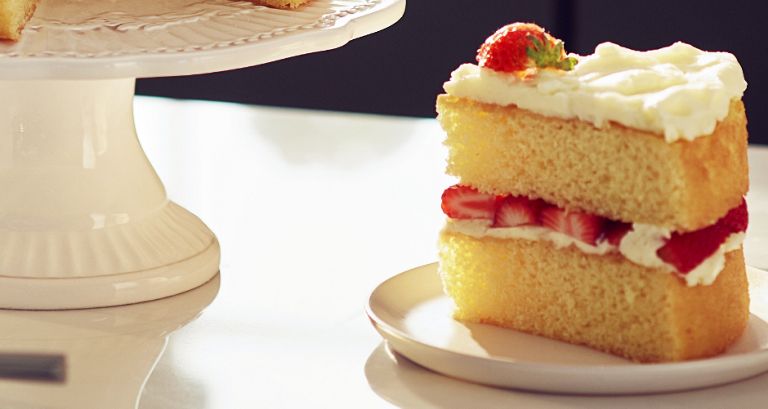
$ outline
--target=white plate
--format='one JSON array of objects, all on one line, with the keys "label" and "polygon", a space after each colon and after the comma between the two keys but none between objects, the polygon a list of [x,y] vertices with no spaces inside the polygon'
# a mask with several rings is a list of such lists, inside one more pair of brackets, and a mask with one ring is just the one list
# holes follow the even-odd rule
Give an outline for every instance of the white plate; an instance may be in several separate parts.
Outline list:
[{"label": "white plate", "polygon": [[452,302],[443,294],[435,263],[401,273],[381,284],[371,294],[367,311],[374,326],[394,350],[413,361],[437,372],[466,380],[494,386],[560,393],[595,394],[623,394],[664,392],[706,387],[740,380],[768,370],[768,273],[748,267],[752,300],[751,315],[747,330],[738,342],[718,357],[679,363],[639,364],[590,349],[488,325],[459,323],[451,318]]},{"label": "white plate", "polygon": [[246,0],[136,0],[104,1],[80,0],[42,0],[36,12],[25,28],[19,43],[0,41],[0,79],[85,79],[150,77],[197,74],[245,67],[312,52],[322,51],[342,46],[351,40],[380,30],[396,22],[404,12],[405,0],[315,0],[294,10],[280,10],[263,7]]}]

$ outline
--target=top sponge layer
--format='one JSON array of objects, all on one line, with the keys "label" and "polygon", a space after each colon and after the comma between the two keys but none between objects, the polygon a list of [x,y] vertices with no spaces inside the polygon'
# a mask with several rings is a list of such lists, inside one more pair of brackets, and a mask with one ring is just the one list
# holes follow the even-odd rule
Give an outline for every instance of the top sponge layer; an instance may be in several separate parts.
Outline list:
[{"label": "top sponge layer", "polygon": [[659,134],[627,127],[610,122],[599,128],[588,122],[545,116],[512,105],[502,106],[442,94],[437,101],[438,119],[448,135],[444,144],[448,147],[448,173],[460,178],[460,183],[470,185],[488,193],[522,195],[544,199],[561,207],[581,210],[622,221],[658,225],[682,231],[692,231],[711,224],[740,202],[748,187],[746,118],[742,101],[732,101],[726,118],[717,124],[712,134],[690,141],[667,142]]}]

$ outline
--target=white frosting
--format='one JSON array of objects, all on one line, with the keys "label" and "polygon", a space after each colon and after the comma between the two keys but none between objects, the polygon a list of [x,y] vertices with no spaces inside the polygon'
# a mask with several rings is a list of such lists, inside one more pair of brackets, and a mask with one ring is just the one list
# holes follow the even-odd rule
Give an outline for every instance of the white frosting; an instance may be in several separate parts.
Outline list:
[{"label": "white frosting", "polygon": [[733,54],[722,52],[705,52],[685,43],[678,42],[668,47],[644,52],[631,50],[612,43],[603,43],[597,46],[594,54],[587,56],[575,56],[579,62],[572,71],[542,69],[533,77],[522,79],[513,74],[504,73],[470,64],[463,64],[452,73],[451,78],[444,86],[446,92],[451,95],[499,105],[512,105],[548,116],[581,119],[600,127],[610,120],[630,127],[664,134],[666,141],[671,142],[681,139],[690,140],[712,133],[717,123],[727,116],[731,99],[739,99],[746,88],[742,70]]},{"label": "white frosting", "polygon": [[665,245],[667,239],[671,236],[671,230],[667,228],[645,224],[635,223],[631,231],[626,234],[619,244],[619,252],[632,262],[644,266],[654,268],[664,268],[671,267],[657,256],[657,251]]},{"label": "white frosting", "polygon": [[583,242],[565,234],[540,226],[495,227],[491,227],[491,221],[482,219],[468,220],[448,219],[445,228],[450,231],[459,232],[463,234],[477,238],[490,237],[503,239],[516,238],[534,241],[541,240],[546,240],[554,243],[557,248],[563,248],[571,245],[575,246],[585,253],[603,255],[614,249],[608,242],[603,242],[596,246]]},{"label": "white frosting", "polygon": [[[558,249],[573,245],[584,253],[602,255],[611,252],[616,251],[634,263],[651,268],[658,268],[668,272],[678,273],[674,266],[665,262],[657,256],[657,252],[671,235],[671,230],[666,228],[636,223],[633,227],[623,238],[618,247],[603,240],[596,245],[591,245],[566,235],[541,226],[493,227],[490,220],[461,220],[448,218],[444,230],[461,233],[476,238],[492,237],[503,239],[515,238],[534,241],[545,240],[552,242]],[[741,248],[745,233],[732,233],[718,249],[695,268],[686,274],[680,274],[685,280],[688,286],[705,285],[711,285],[725,265],[725,253]]]}]

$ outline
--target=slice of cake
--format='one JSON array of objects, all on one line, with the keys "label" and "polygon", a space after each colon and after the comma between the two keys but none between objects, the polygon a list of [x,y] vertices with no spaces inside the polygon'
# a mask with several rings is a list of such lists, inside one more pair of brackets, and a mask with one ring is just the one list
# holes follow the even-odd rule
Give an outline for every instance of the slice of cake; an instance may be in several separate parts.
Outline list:
[{"label": "slice of cake", "polygon": [[0,3],[0,39],[14,40],[18,39],[25,24],[32,15],[37,5],[38,0],[2,0]]},{"label": "slice of cake", "polygon": [[746,119],[741,97],[746,87],[741,68],[733,55],[720,52],[704,52],[684,43],[642,53],[608,43],[600,44],[590,56],[566,55],[563,44],[535,25],[516,23],[500,29],[479,48],[478,65],[464,64],[454,71],[437,101],[438,118],[447,135],[448,173],[459,178],[459,184],[444,191],[441,205],[448,218],[439,240],[440,271],[447,294],[456,302],[455,318],[463,321],[493,324],[591,347],[643,362],[671,361],[708,357],[722,352],[743,333],[750,311],[741,245],[748,222],[744,196],[748,188]]},{"label": "slice of cake", "polygon": [[296,8],[308,2],[310,0],[253,0],[254,3],[271,7],[280,8]]}]

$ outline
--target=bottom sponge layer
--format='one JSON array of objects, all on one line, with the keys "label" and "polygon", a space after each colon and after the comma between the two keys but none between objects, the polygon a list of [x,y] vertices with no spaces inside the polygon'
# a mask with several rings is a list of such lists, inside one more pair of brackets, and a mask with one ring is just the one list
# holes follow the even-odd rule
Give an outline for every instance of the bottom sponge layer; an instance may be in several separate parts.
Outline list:
[{"label": "bottom sponge layer", "polygon": [[641,362],[677,361],[711,356],[722,352],[740,336],[745,329],[749,315],[748,288],[742,250],[727,252],[725,268],[712,285],[688,287],[682,279],[671,273],[635,265],[618,254],[588,255],[572,247],[559,249],[549,242],[517,239],[474,238],[459,233],[443,231],[440,237],[440,272],[446,292],[456,303],[455,318],[462,321],[492,324],[591,347]]}]

